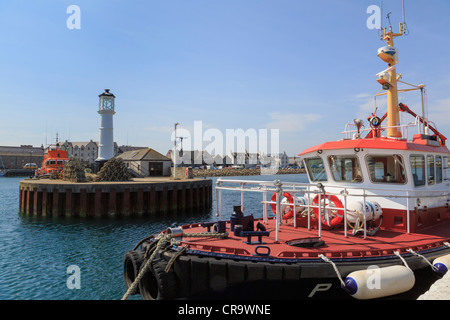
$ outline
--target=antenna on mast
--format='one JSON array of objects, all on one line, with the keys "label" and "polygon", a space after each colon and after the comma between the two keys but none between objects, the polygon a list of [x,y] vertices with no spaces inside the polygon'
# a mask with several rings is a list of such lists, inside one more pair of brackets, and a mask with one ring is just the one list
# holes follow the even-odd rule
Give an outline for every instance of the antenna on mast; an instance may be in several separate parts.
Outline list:
[{"label": "antenna on mast", "polygon": [[386,17],[387,17],[387,18],[389,22],[389,29],[392,33],[392,25],[390,20],[390,16],[392,12],[389,12]]},{"label": "antenna on mast", "polygon": [[[406,1],[402,0],[402,10],[403,22],[399,23],[399,28],[400,34],[405,35],[409,35],[409,30],[406,23],[405,6],[405,2]],[[380,9],[380,26],[379,35],[381,40],[385,40],[385,38],[387,31],[385,26],[383,29],[383,1],[381,0]],[[390,18],[391,12],[389,12],[386,16],[389,22],[389,31],[392,32],[392,26]]]},{"label": "antenna on mast", "polygon": [[405,35],[409,35],[409,30],[406,23],[405,12],[405,7],[404,0],[402,0],[402,6],[403,18],[403,22],[401,24],[401,32]]},{"label": "antenna on mast", "polygon": [[384,41],[383,40],[383,36],[384,38],[383,31],[383,1],[381,1],[380,12],[380,28],[379,32],[380,40]]}]

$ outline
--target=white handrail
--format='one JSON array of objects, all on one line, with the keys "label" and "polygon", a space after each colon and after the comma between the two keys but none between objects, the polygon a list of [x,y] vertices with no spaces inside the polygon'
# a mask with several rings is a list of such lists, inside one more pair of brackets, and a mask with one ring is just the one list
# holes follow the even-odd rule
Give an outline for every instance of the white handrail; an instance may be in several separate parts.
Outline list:
[{"label": "white handrail", "polygon": [[420,131],[420,120],[419,116],[416,116],[414,122],[413,122],[406,124],[398,125],[394,126],[380,125],[380,126],[376,128],[368,127],[370,128],[361,129],[358,131],[357,129],[353,130],[349,128],[353,126],[357,127],[355,125],[351,123],[347,123],[345,126],[344,131],[340,132],[344,135],[344,139],[352,139],[352,134],[358,134],[358,132],[361,136],[363,133],[368,133],[372,131],[379,130],[385,130],[391,128],[398,128],[402,130],[402,138],[400,139],[408,139],[408,130],[406,129],[416,127],[418,128],[418,133],[422,133]]},{"label": "white handrail", "polygon": [[[279,226],[281,223],[281,196],[283,192],[288,192],[292,194],[294,198],[299,194],[308,196],[308,203],[303,207],[307,208],[308,222],[308,231],[311,227],[310,220],[311,216],[310,209],[318,208],[318,237],[321,238],[321,213],[326,214],[325,200],[321,209],[322,195],[325,191],[323,186],[319,184],[302,183],[290,182],[282,183],[278,180],[274,181],[263,181],[241,180],[232,179],[230,180],[219,178],[216,183],[216,215],[222,219],[222,190],[241,191],[241,208],[243,207],[244,201],[244,192],[256,192],[263,193],[263,201],[260,202],[263,204],[263,222],[268,223],[267,205],[276,204],[276,241],[278,241]],[[382,198],[406,198],[407,226],[407,233],[410,233],[410,208],[409,199],[419,197],[413,190],[403,190],[391,189],[394,191],[404,193],[395,195],[391,194],[368,194],[367,191],[390,191],[382,188],[361,188],[345,186],[327,186],[327,188],[342,189],[340,192],[326,192],[330,195],[343,196],[344,198],[343,208],[344,214],[344,234],[347,238],[347,210],[347,199],[349,196],[356,197],[362,197],[365,208],[367,197]],[[420,198],[432,198],[449,197],[450,193],[447,188],[440,190],[421,190]],[[267,192],[277,192],[276,202],[267,199]],[[366,215],[363,215],[364,229],[364,238],[367,238],[367,226]],[[312,204],[311,198],[311,194],[318,195],[319,200],[317,205]],[[223,186],[224,183],[238,184],[240,186]],[[351,190],[358,190],[363,193],[350,193]],[[294,220],[296,216],[295,200],[294,202]],[[261,187],[253,187],[258,184]],[[430,195],[423,195],[424,192]],[[324,216],[328,219],[330,217]],[[298,189],[300,187],[304,189]]]}]

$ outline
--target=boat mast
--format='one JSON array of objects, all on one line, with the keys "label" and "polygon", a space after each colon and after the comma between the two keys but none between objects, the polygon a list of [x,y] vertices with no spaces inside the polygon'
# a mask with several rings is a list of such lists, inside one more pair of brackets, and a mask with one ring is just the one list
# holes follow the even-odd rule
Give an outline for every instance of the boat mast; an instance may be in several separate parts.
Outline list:
[{"label": "boat mast", "polygon": [[[398,89],[397,84],[401,75],[397,75],[395,66],[398,62],[397,50],[394,46],[394,38],[407,34],[407,29],[405,19],[404,4],[404,0],[402,1],[403,7],[403,23],[399,23],[399,33],[394,33],[392,30],[392,26],[390,22],[390,11],[387,15],[387,19],[389,20],[389,31],[386,27],[381,29],[381,39],[387,43],[387,46],[379,49],[378,52],[378,56],[384,61],[388,63],[388,69],[385,70],[388,75],[387,86],[383,86],[387,91],[387,137],[398,138],[402,138],[402,133],[400,127],[400,120],[398,102]],[[381,9],[381,15],[383,14]]]}]

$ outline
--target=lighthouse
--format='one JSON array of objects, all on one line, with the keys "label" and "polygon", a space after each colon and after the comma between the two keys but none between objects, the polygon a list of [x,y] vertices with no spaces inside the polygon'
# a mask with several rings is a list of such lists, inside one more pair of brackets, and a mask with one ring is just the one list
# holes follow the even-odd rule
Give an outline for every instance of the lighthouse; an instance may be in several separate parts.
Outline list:
[{"label": "lighthouse", "polygon": [[110,89],[105,89],[105,92],[99,95],[99,108],[98,112],[101,118],[100,129],[99,146],[98,157],[95,161],[99,164],[99,170],[103,164],[107,161],[114,156],[113,123],[113,116],[115,113],[115,96],[110,91]]}]

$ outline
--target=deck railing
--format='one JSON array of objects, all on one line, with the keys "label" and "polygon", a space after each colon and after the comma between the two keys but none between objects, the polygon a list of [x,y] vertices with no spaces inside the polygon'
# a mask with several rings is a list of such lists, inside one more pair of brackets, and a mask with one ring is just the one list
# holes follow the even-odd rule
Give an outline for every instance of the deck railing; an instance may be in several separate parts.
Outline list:
[{"label": "deck railing", "polygon": [[[419,116],[416,116],[414,122],[406,124],[394,126],[381,125],[376,128],[370,127],[358,130],[355,124],[351,123],[346,124],[343,132],[341,133],[344,135],[344,139],[349,140],[347,139],[363,138],[363,133],[367,134],[372,131],[374,135],[376,130],[383,131],[389,128],[396,128],[400,129],[402,134],[400,139],[404,139],[408,140],[408,128],[412,128],[417,127],[417,133],[421,135],[421,122]],[[351,128],[355,126],[355,129]]]},{"label": "deck railing", "polygon": [[[219,178],[216,183],[216,216],[222,220],[222,190],[229,190],[241,192],[241,209],[244,210],[244,192],[251,192],[262,193],[263,217],[263,221],[267,224],[268,218],[267,205],[276,205],[276,231],[275,240],[278,241],[279,226],[282,222],[281,200],[284,192],[290,193],[294,198],[293,204],[294,222],[294,227],[297,227],[296,197],[300,195],[308,197],[308,203],[301,206],[307,209],[307,227],[311,230],[311,209],[317,208],[318,216],[318,237],[321,238],[322,234],[322,217],[326,212],[326,202],[321,200],[332,195],[338,196],[342,198],[343,209],[338,209],[344,212],[344,236],[348,237],[348,226],[347,222],[348,198],[352,196],[352,199],[359,198],[363,203],[363,208],[366,208],[366,198],[401,198],[406,199],[406,217],[407,233],[411,233],[411,224],[410,213],[411,209],[410,198],[418,199],[417,191],[411,190],[395,190],[396,194],[387,192],[392,190],[377,188],[363,188],[336,186],[326,186],[319,184],[302,183],[274,181],[261,181],[243,180],[225,179]],[[420,198],[445,198],[444,202],[449,202],[450,192],[447,190],[420,190],[421,193]],[[366,214],[362,214],[363,218],[363,224],[364,238],[367,238],[367,225]],[[268,194],[276,193],[276,201],[268,200]],[[311,200],[318,196],[317,206]],[[340,191],[330,192],[330,189]],[[330,208],[336,210],[335,206]]]}]

